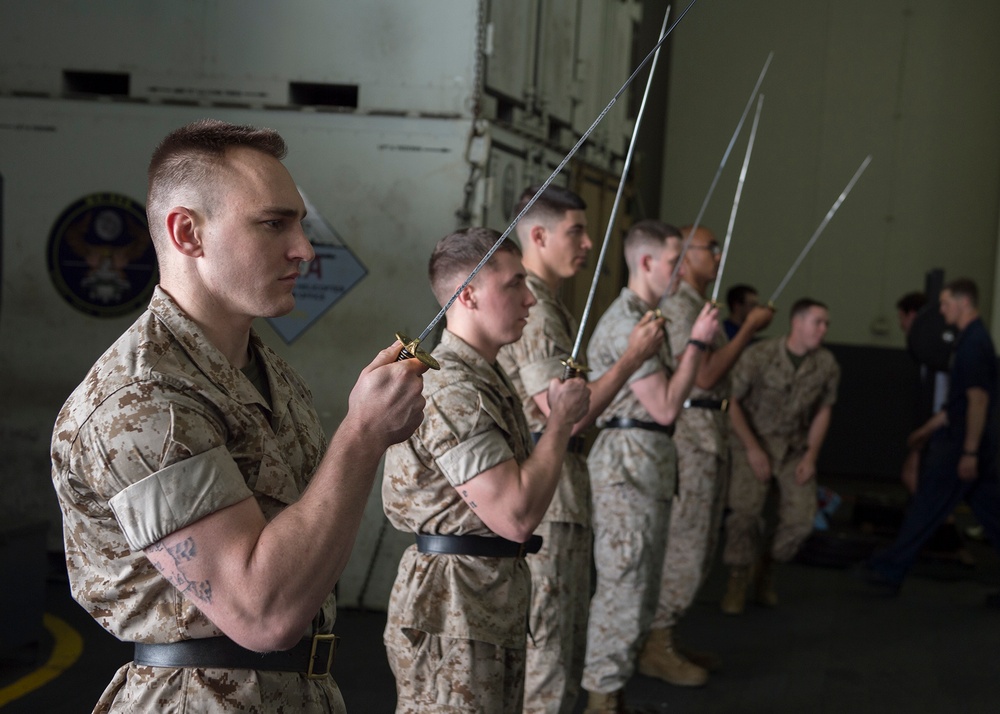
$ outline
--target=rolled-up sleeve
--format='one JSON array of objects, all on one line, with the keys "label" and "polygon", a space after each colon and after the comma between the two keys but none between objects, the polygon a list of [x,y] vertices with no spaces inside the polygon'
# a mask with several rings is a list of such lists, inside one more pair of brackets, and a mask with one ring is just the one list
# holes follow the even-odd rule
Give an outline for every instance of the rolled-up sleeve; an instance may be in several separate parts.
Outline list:
[{"label": "rolled-up sleeve", "polygon": [[110,505],[129,544],[134,550],[141,550],[169,535],[213,513],[250,497],[252,493],[231,455],[223,445],[166,467],[129,486],[110,499]]}]

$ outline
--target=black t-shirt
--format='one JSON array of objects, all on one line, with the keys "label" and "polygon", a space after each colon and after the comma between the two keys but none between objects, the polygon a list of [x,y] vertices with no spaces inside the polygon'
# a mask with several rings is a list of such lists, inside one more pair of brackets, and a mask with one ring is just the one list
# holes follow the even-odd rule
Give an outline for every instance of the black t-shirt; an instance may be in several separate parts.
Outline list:
[{"label": "black t-shirt", "polygon": [[995,422],[998,378],[997,357],[992,340],[981,319],[977,318],[959,334],[952,360],[948,397],[945,407],[948,418],[948,435],[956,441],[964,440],[968,403],[967,390],[971,388],[982,388],[990,398],[983,440],[983,446],[996,444]]}]

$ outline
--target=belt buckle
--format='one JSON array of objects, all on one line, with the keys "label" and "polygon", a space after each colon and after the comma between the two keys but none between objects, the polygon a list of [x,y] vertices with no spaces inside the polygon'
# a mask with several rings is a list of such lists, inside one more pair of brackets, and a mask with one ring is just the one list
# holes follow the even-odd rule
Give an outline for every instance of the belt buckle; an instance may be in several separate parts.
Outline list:
[{"label": "belt buckle", "polygon": [[682,407],[683,408],[691,408],[692,404],[692,400],[689,398],[683,402]]},{"label": "belt buckle", "polygon": [[[311,680],[320,679],[330,676],[339,637],[331,633],[332,634],[317,634],[313,635],[308,669],[307,672],[307,678]],[[317,656],[317,650],[320,642],[324,642],[328,643],[328,651],[326,657],[326,668],[325,672],[319,673],[315,672],[314,668]]]}]

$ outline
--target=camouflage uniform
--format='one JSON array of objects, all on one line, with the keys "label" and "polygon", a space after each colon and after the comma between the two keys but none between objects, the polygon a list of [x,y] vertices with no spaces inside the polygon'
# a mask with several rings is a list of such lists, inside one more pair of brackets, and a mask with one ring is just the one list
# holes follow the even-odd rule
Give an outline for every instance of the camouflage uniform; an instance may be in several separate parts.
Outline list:
[{"label": "camouflage uniform", "polygon": [[[637,651],[649,627],[654,612],[668,524],[670,503],[676,484],[676,455],[672,439],[666,433],[636,428],[623,429],[611,428],[600,432],[588,458],[593,495],[594,556],[598,583],[590,608],[583,687],[590,692],[609,693],[622,689],[634,671]],[[631,331],[649,308],[631,289],[625,287],[597,324],[588,348],[588,363],[595,379],[605,373],[625,352]],[[672,375],[672,358],[669,345],[665,339],[662,348],[632,375],[597,422],[601,427],[612,417],[654,421],[630,389],[631,384],[661,370]]]},{"label": "camouflage uniform", "polygon": [[[208,515],[253,495],[268,521],[299,498],[324,454],[325,439],[308,390],[296,373],[252,333],[251,342],[268,377],[272,406],[268,406],[249,380],[224,357],[166,293],[157,288],[148,309],[100,359],[65,404],[56,421],[52,446],[53,480],[63,513],[67,564],[73,596],[107,630],[123,641],[162,643],[219,636],[223,634],[191,601],[162,577],[145,556],[142,549]],[[212,668],[166,668],[129,665],[120,668],[96,707],[99,712],[177,711],[222,712],[344,712],[344,702],[332,678],[309,680],[301,673]],[[313,622],[317,632],[331,632],[336,613],[332,593]]]},{"label": "camouflage uniform", "polygon": [[[590,588],[591,548],[589,475],[584,454],[567,452],[557,490],[542,522],[536,532],[544,538],[543,549],[528,560],[532,577],[532,597],[529,625],[532,636],[528,641],[524,712],[528,713],[567,714],[572,711],[579,689],[583,666]],[[526,281],[538,303],[531,307],[527,325],[520,340],[501,349],[498,360],[509,376],[521,400],[529,426],[535,435],[545,428],[546,418],[535,402],[534,395],[547,390],[550,380],[562,376],[564,368],[560,360],[570,356],[577,328],[575,320],[543,280],[529,273]]]},{"label": "camouflage uniform", "polygon": [[[692,604],[712,562],[724,508],[729,463],[728,452],[729,417],[724,411],[697,407],[687,407],[677,416],[674,439],[677,451],[678,493],[673,501],[657,609],[653,622],[654,628],[672,628]],[[673,353],[682,354],[689,339],[693,325],[706,301],[688,282],[681,281],[677,294],[660,302],[667,321],[667,331]],[[693,387],[690,399],[724,400],[729,398],[730,381],[728,373],[711,390]],[[723,331],[719,329],[712,345],[713,350],[720,350],[729,342]]]},{"label": "camouflage uniform", "polygon": [[[404,551],[390,598],[384,639],[397,686],[397,712],[520,712],[523,701],[526,626],[530,593],[530,572],[524,559],[419,553],[415,545]],[[513,458],[520,464],[528,458],[531,447],[530,434],[515,390],[500,368],[486,362],[475,350],[447,330],[433,353],[442,369],[425,374],[423,394],[427,401],[423,423],[408,441],[389,448],[386,457],[382,493],[385,513],[396,529],[422,534],[496,536],[463,499],[456,488],[483,472]]]},{"label": "camouflage uniform", "polygon": [[[816,478],[802,485],[794,483],[795,469],[807,450],[808,432],[813,418],[821,407],[835,403],[840,369],[829,350],[820,348],[806,355],[796,370],[786,349],[786,337],[778,337],[752,345],[743,353],[734,370],[732,398],[738,401],[748,423],[770,460],[773,477],[780,491],[778,524],[771,547],[771,557],[778,562],[786,562],[794,556],[812,529],[816,508]],[[733,470],[728,502],[731,512],[726,521],[727,536],[723,555],[725,564],[735,567],[751,566],[761,554],[764,529],[763,509],[771,483],[761,483],[755,477],[747,459],[746,451],[739,439],[734,437],[732,447]]]}]

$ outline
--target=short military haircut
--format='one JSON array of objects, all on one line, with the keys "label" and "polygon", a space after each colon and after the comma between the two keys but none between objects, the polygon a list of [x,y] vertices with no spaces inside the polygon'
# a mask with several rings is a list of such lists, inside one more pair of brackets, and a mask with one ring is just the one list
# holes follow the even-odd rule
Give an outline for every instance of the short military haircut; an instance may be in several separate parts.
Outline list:
[{"label": "short military haircut", "polygon": [[904,313],[911,313],[916,312],[923,308],[927,301],[926,295],[920,291],[915,291],[904,294],[896,303],[896,309]]},{"label": "short military haircut", "polygon": [[972,280],[968,278],[957,278],[944,285],[943,289],[948,291],[955,297],[966,297],[973,307],[978,308],[978,289],[976,283]]},{"label": "short military haircut", "polygon": [[736,306],[745,304],[748,296],[758,294],[758,291],[750,285],[743,284],[739,284],[732,287],[727,291],[726,300],[730,312],[732,312]]},{"label": "short military haircut", "polygon": [[[433,251],[427,267],[432,290],[442,308],[454,294],[459,285],[472,271],[489,251],[501,235],[491,228],[471,227],[447,235],[438,242]],[[501,244],[496,252],[505,252],[521,256],[521,251],[517,244],[508,239]],[[492,267],[491,262],[487,262],[482,269],[489,271]]]},{"label": "short military haircut", "polygon": [[792,306],[789,319],[792,320],[798,316],[803,314],[812,308],[817,307],[829,310],[828,309],[827,305],[815,299],[804,297],[796,301]]},{"label": "short military haircut", "polygon": [[624,251],[626,262],[630,271],[634,271],[642,254],[649,251],[662,249],[668,239],[682,239],[681,232],[674,226],[655,219],[646,219],[633,224],[626,233],[624,241]]},{"label": "short military haircut", "polygon": [[155,241],[162,230],[166,213],[172,206],[180,191],[188,191],[183,197],[188,201],[194,196],[201,198],[204,210],[211,212],[214,208],[216,195],[212,188],[214,171],[223,164],[228,149],[238,147],[255,149],[280,160],[287,154],[287,145],[275,130],[243,125],[236,125],[214,119],[203,119],[180,128],[167,135],[157,146],[152,155],[148,170],[147,216],[151,233]]},{"label": "short military haircut", "polygon": [[[533,204],[522,220],[526,222],[537,222],[548,223],[562,220],[566,212],[572,210],[586,210],[586,204],[578,194],[566,188],[550,184]],[[513,211],[512,217],[518,216],[537,193],[540,186],[532,186],[523,191]]]}]

